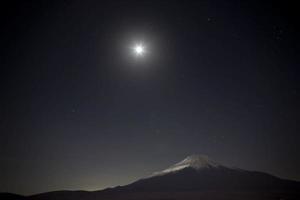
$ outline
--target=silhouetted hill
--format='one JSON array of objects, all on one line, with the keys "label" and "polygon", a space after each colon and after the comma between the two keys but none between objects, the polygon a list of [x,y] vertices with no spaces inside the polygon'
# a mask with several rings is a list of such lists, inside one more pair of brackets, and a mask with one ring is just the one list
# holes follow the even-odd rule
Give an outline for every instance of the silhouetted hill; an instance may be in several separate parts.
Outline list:
[{"label": "silhouetted hill", "polygon": [[6,193],[0,193],[0,199],[3,200],[1,199],[6,200],[23,200],[23,199],[25,200],[26,198],[25,196],[17,195],[18,194]]}]

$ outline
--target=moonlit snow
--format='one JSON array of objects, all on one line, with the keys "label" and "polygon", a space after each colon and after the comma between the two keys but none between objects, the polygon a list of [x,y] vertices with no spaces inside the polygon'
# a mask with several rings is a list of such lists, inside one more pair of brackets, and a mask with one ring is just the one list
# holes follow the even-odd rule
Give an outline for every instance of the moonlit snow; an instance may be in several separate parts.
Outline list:
[{"label": "moonlit snow", "polygon": [[186,168],[192,168],[197,170],[201,169],[210,168],[216,168],[220,166],[222,166],[221,165],[214,161],[208,158],[207,156],[203,155],[192,155],[185,158],[185,159],[180,162],[175,164],[168,168],[164,170],[159,172],[156,172],[152,175],[162,175],[168,173],[176,172],[177,171]]}]

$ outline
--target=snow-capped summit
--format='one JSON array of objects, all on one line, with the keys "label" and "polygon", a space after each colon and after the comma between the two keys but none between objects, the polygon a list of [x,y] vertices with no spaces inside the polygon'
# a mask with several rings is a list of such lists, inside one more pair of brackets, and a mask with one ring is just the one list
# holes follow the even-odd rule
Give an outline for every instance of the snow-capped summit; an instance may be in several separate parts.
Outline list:
[{"label": "snow-capped summit", "polygon": [[187,168],[192,168],[197,170],[201,169],[214,168],[221,166],[220,164],[208,158],[207,156],[203,155],[190,155],[183,160],[175,164],[164,170],[159,172],[156,172],[152,175],[162,175],[168,173],[175,172],[182,169]]}]

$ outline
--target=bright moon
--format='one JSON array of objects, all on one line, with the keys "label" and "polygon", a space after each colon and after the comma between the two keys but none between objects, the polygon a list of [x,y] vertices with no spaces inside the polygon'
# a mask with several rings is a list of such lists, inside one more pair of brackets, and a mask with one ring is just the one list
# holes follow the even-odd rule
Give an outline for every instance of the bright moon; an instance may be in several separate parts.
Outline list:
[{"label": "bright moon", "polygon": [[134,48],[134,51],[136,55],[143,55],[145,53],[145,49],[144,46],[140,45],[136,45]]}]

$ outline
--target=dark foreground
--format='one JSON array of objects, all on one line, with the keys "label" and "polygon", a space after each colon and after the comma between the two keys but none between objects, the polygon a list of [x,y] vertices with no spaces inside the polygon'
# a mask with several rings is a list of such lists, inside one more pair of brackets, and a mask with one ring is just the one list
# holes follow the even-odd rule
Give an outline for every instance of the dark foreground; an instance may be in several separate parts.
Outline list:
[{"label": "dark foreground", "polygon": [[38,195],[30,196],[22,196],[10,194],[1,194],[0,196],[1,200],[98,200],[136,200],[140,199],[147,200],[300,200],[300,192],[282,192],[278,191],[270,192],[253,192],[249,191],[239,192],[218,191],[196,192],[125,192],[116,193],[104,192],[95,192],[73,191],[60,191],[58,192],[52,192]]}]

